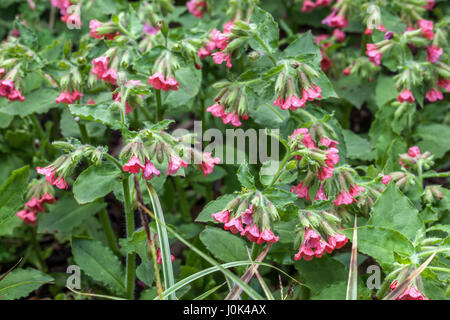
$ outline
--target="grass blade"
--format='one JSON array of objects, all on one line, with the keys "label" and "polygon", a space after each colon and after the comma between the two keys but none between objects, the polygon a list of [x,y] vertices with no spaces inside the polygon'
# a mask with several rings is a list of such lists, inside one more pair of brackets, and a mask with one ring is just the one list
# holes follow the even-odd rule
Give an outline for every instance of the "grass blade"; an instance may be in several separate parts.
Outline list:
[{"label": "grass blade", "polygon": [[358,254],[357,245],[357,217],[355,216],[353,236],[352,245],[351,256],[349,268],[348,283],[347,285],[346,300],[357,300],[357,279],[358,273],[357,252]]},{"label": "grass blade", "polygon": [[192,300],[202,300],[209,296],[209,295],[213,293],[223,286],[226,282],[223,283],[209,290],[197,297]]},{"label": "grass blade", "polygon": [[410,284],[417,277],[421,274],[433,259],[437,253],[439,249],[439,246],[432,255],[417,269],[413,272],[401,283],[392,291],[385,297],[384,296],[383,300],[395,300]]},{"label": "grass blade", "polygon": [[20,258],[18,262],[5,273],[1,276],[0,277],[0,281],[2,280],[12,271],[19,265],[23,258]]},{"label": "grass blade", "polygon": [[209,263],[215,266],[226,276],[230,278],[241,286],[246,293],[247,293],[250,298],[257,300],[263,300],[263,297],[256,292],[256,291],[246,284],[242,282],[240,278],[230,271],[224,268],[216,261],[191,244],[182,237],[175,231],[173,230],[164,223],[160,221],[157,217],[142,204],[139,204],[144,211],[148,214],[154,219],[158,221],[161,225],[163,227],[169,232],[174,235],[177,239],[188,247]]},{"label": "grass blade", "polygon": [[[158,219],[157,218],[156,222],[158,237],[160,242],[160,246],[162,261],[162,267],[164,278],[164,286],[165,290],[171,287],[175,284],[172,265],[170,249],[168,238],[167,229],[161,226],[165,224],[164,215],[156,192],[152,185],[146,182],[146,186],[149,193],[155,215]],[[174,292],[168,296],[170,300],[176,300],[177,298]]]}]

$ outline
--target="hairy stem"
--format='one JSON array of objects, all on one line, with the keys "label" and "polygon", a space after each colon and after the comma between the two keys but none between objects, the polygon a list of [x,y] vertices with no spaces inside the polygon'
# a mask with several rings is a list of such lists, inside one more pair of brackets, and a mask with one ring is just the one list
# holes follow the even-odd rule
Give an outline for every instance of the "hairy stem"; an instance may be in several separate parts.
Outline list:
[{"label": "hairy stem", "polygon": [[110,248],[117,256],[121,255],[117,245],[117,239],[111,224],[108,214],[107,210],[104,207],[99,213],[99,219],[107,239],[108,244]]},{"label": "hairy stem", "polygon": [[[123,178],[123,188],[125,207],[126,222],[126,226],[127,238],[131,238],[133,234],[134,230],[134,213],[132,209],[131,196],[129,180],[129,176],[128,175]],[[128,253],[126,260],[126,275],[125,281],[127,292],[128,299],[134,299],[135,273],[135,253]]]}]

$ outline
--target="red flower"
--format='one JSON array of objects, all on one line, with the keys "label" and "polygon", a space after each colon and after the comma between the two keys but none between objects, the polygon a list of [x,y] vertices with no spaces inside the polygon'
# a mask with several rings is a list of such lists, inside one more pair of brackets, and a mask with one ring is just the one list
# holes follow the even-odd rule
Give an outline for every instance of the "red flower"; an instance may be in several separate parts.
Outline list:
[{"label": "red flower", "polygon": [[110,68],[112,69],[108,69],[104,74],[103,72],[102,78],[105,82],[109,82],[110,84],[115,85],[117,84],[117,70],[113,69],[115,68]]},{"label": "red flower", "polygon": [[25,202],[25,207],[33,211],[42,212],[46,211],[45,210],[45,207],[43,206],[41,201],[35,196],[31,199],[26,203]]},{"label": "red flower", "polygon": [[[158,248],[157,255],[157,262],[158,264],[162,264],[162,257],[161,250],[162,249]],[[172,264],[174,262],[175,258],[172,254],[170,256]]]},{"label": "red flower", "polygon": [[214,220],[220,223],[228,223],[230,219],[230,211],[228,210],[224,210],[216,213],[214,213],[211,215]]},{"label": "red flower", "polygon": [[248,208],[242,213],[241,218],[242,222],[247,225],[249,225],[253,224],[253,212],[254,206],[252,203],[249,208]]},{"label": "red flower", "polygon": [[145,166],[143,169],[143,177],[145,180],[149,180],[153,178],[154,176],[155,175],[159,177],[160,176],[160,172],[147,158],[145,161]]},{"label": "red flower", "polygon": [[298,109],[300,107],[305,107],[305,100],[301,99],[295,95],[291,95],[284,100],[281,96],[276,99],[273,104],[280,107],[280,108],[284,110],[288,110],[289,109],[294,111]]},{"label": "red flower", "polygon": [[162,89],[165,85],[165,79],[163,74],[159,72],[157,72],[150,77],[149,77],[148,81],[149,85],[154,87],[154,88],[158,90]]},{"label": "red flower", "polygon": [[337,198],[334,202],[335,205],[338,206],[342,205],[342,204],[346,205],[351,204],[354,200],[352,196],[348,191],[344,190],[337,196]]},{"label": "red flower", "polygon": [[204,59],[212,53],[207,49],[203,47],[202,47],[198,50],[197,55],[200,57],[198,58]]},{"label": "red flower", "polygon": [[34,225],[36,222],[36,216],[35,212],[26,210],[27,209],[24,209],[16,213],[16,216],[23,220],[25,224]]},{"label": "red flower", "polygon": [[221,64],[224,62],[226,62],[226,66],[229,68],[233,67],[232,66],[230,59],[230,55],[223,52],[224,51],[221,51],[217,52],[212,55],[214,63],[217,64]]},{"label": "red flower", "polygon": [[252,224],[254,225],[247,225],[245,229],[241,232],[241,236],[246,236],[248,240],[252,242],[256,242],[259,239],[260,235],[259,231],[256,224]]},{"label": "red flower", "polygon": [[224,230],[228,230],[234,234],[239,233],[237,232],[242,232],[244,229],[240,218],[232,218],[229,222],[225,223],[224,228]]},{"label": "red flower", "polygon": [[312,230],[306,227],[306,232],[304,238],[304,240],[297,254],[296,253],[293,260],[299,260],[302,258],[308,261],[312,260],[314,256],[318,258],[322,257],[325,250],[329,245],[324,241],[319,234]]},{"label": "red flower", "polygon": [[343,247],[348,242],[348,238],[345,235],[341,234],[336,234],[333,236],[328,236],[328,244],[334,249],[339,249]]},{"label": "red flower", "polygon": [[422,19],[423,20],[418,20],[418,26],[421,30],[424,36],[432,40],[434,36],[433,27],[433,21]]},{"label": "red flower", "polygon": [[405,102],[412,103],[415,101],[414,96],[413,96],[411,91],[407,89],[405,89],[397,96],[397,100],[400,102]]},{"label": "red flower", "polygon": [[202,18],[203,17],[203,13],[205,10],[206,6],[206,2],[202,0],[191,0],[186,3],[188,10],[188,11],[198,18]]},{"label": "red flower", "polygon": [[439,46],[432,45],[427,47],[427,60],[431,62],[432,63],[434,63],[438,61],[443,52],[443,49],[438,47]]},{"label": "red flower", "polygon": [[272,231],[265,228],[260,234],[260,235],[257,241],[258,244],[261,244],[265,242],[270,243],[274,243],[278,241],[279,240],[279,236],[275,236],[273,232]]},{"label": "red flower", "polygon": [[105,56],[101,56],[92,60],[92,64],[95,66],[91,69],[91,73],[98,76],[96,77],[99,79],[101,79],[102,78],[104,73],[108,70],[109,61],[109,57]]},{"label": "red flower", "polygon": [[392,177],[389,175],[384,175],[381,180],[382,184],[386,185],[389,184],[390,180],[391,182]]},{"label": "red flower", "polygon": [[37,167],[36,169],[37,173],[38,173],[42,174],[46,176],[46,180],[50,183],[54,182],[53,181],[54,175],[55,174],[54,169],[54,168],[50,166],[48,167],[43,167],[45,168]]},{"label": "red flower", "polygon": [[205,177],[213,171],[215,164],[221,163],[220,162],[220,158],[217,157],[213,158],[211,157],[211,153],[203,153],[203,159],[201,165],[199,166],[201,170],[202,170]]},{"label": "red flower", "polygon": [[345,41],[346,34],[345,33],[345,32],[339,29],[334,29],[333,34],[333,35],[336,39],[337,42],[341,42]]},{"label": "red flower", "polygon": [[[401,294],[395,299],[398,300],[428,300],[415,286],[413,283],[410,287],[405,288],[405,289],[402,294]],[[397,279],[388,287],[392,290],[393,290],[397,287],[398,283]]]},{"label": "red flower", "polygon": [[450,80],[446,79],[440,79],[437,81],[437,85],[442,88],[443,88],[448,92],[450,92]]},{"label": "red flower", "polygon": [[443,93],[437,89],[436,88],[432,88],[426,93],[425,98],[430,102],[434,102],[439,100],[443,100]]},{"label": "red flower", "polygon": [[366,45],[366,54],[371,62],[372,62],[377,66],[379,66],[381,62],[382,54],[379,50],[377,46],[377,45],[369,43],[367,44]]},{"label": "red flower", "polygon": [[172,174],[176,174],[180,167],[181,166],[186,169],[187,165],[188,164],[179,157],[175,156],[172,155],[169,160],[168,165],[167,175]]},{"label": "red flower", "polygon": [[55,100],[57,104],[61,103],[68,104],[72,104],[73,102],[72,93],[71,95],[69,91],[62,91],[58,97]]},{"label": "red flower", "polygon": [[224,116],[225,112],[224,108],[223,108],[222,104],[218,103],[215,103],[206,109],[207,112],[211,112],[212,115],[216,117],[220,117]]},{"label": "red flower", "polygon": [[302,182],[296,186],[292,186],[289,192],[296,193],[299,198],[305,198],[306,200],[310,200],[308,186],[307,186]]},{"label": "red flower", "polygon": [[102,26],[103,25],[100,21],[93,19],[95,20],[91,20],[89,24],[90,31],[90,35],[94,38],[98,39],[102,39],[103,37],[103,35],[99,35],[97,31],[97,28]]},{"label": "red flower", "polygon": [[320,200],[328,200],[325,194],[323,189],[323,185],[321,184],[313,200],[313,201]]},{"label": "red flower", "polygon": [[305,100],[312,101],[318,98],[320,99],[321,97],[321,91],[322,91],[320,87],[316,85],[315,85],[311,88],[307,88],[309,87],[303,88],[302,93],[302,100],[307,101]]},{"label": "red flower", "polygon": [[123,171],[128,172],[135,174],[139,173],[142,168],[143,171],[145,167],[142,164],[139,158],[134,155],[132,155],[128,162],[122,167]]},{"label": "red flower", "polygon": [[303,5],[301,11],[304,12],[310,12],[315,8],[316,8],[317,5],[313,2],[310,0],[305,0],[303,3]]},{"label": "red flower", "polygon": [[408,155],[411,157],[415,157],[421,155],[421,151],[420,150],[417,146],[413,146],[408,149]]}]

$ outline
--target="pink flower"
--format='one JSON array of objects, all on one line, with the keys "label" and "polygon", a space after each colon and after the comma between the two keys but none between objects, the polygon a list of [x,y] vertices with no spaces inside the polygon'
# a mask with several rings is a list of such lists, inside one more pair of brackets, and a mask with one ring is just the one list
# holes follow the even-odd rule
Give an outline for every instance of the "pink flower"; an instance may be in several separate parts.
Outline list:
[{"label": "pink flower", "polygon": [[389,175],[384,175],[381,180],[382,184],[386,185],[389,184],[390,180],[391,182],[392,177]]},{"label": "pink flower", "polygon": [[435,88],[431,88],[426,94],[425,96],[428,101],[430,102],[434,102],[439,100],[443,100],[443,93],[437,89]]},{"label": "pink flower", "polygon": [[340,143],[336,141],[328,138],[326,137],[322,137],[320,141],[320,144],[327,147],[334,148]]},{"label": "pink flower", "polygon": [[148,81],[149,85],[154,87],[154,88],[158,90],[162,89],[165,85],[165,79],[163,74],[159,72],[157,72],[150,77],[149,77]]},{"label": "pink flower", "polygon": [[109,82],[110,84],[115,85],[117,84],[117,70],[116,70],[113,68],[109,69],[102,75],[102,80],[106,81],[104,82]]},{"label": "pink flower", "polygon": [[186,3],[188,10],[188,11],[198,18],[202,18],[203,17],[203,13],[205,10],[206,6],[206,2],[202,0],[191,0]]},{"label": "pink flower", "polygon": [[210,55],[212,53],[209,50],[203,47],[202,47],[198,50],[197,55],[200,57],[198,58],[204,59]]},{"label": "pink flower", "polygon": [[24,209],[16,213],[16,216],[23,220],[25,224],[34,225],[36,222],[36,216],[35,212]]},{"label": "pink flower", "polygon": [[313,201],[320,200],[328,200],[325,194],[323,189],[323,185],[321,184],[313,200]]},{"label": "pink flower", "polygon": [[345,235],[341,234],[337,234],[333,236],[328,236],[328,243],[331,247],[335,249],[339,249],[343,247],[348,242],[348,238]]},{"label": "pink flower", "polygon": [[214,220],[220,223],[228,223],[230,219],[230,211],[228,210],[224,210],[216,213],[214,213],[211,215]]},{"label": "pink flower", "polygon": [[123,171],[128,172],[135,174],[139,173],[142,168],[143,171],[145,167],[142,164],[139,158],[134,155],[132,155],[128,162],[122,167]]},{"label": "pink flower", "polygon": [[231,123],[233,126],[240,127],[242,124],[239,119],[239,117],[237,113],[229,112],[231,113],[225,113],[222,117],[222,122],[225,124]]},{"label": "pink flower", "polygon": [[223,50],[225,49],[228,44],[228,38],[226,34],[222,33],[218,30],[217,29],[213,29],[210,34],[210,41],[206,44],[206,48],[208,51],[212,51],[216,49]]},{"label": "pink flower", "polygon": [[344,190],[337,196],[337,198],[334,202],[334,203],[336,206],[345,205],[351,204],[354,200],[352,196],[348,191]]},{"label": "pink flower", "polygon": [[322,166],[324,167],[319,168],[318,173],[318,177],[320,181],[331,178],[333,175],[334,169],[326,166]]},{"label": "pink flower", "polygon": [[16,90],[14,90],[9,94],[7,98],[11,101],[13,101],[18,100],[23,102],[25,99],[22,95],[20,89]]},{"label": "pink flower", "polygon": [[246,236],[249,241],[254,242],[258,241],[260,234],[256,224],[252,224],[254,225],[247,225],[245,229],[241,231],[241,236]]},{"label": "pink flower", "polygon": [[346,35],[344,31],[341,30],[336,28],[333,32],[333,36],[335,37],[337,42],[341,42],[345,41],[345,39]]},{"label": "pink flower", "polygon": [[80,99],[82,96],[83,98],[83,94],[77,90],[76,90],[74,91],[73,91],[71,96],[72,100],[72,101],[76,101]]},{"label": "pink flower", "polygon": [[324,71],[324,72],[330,69],[331,68],[333,64],[330,58],[322,51],[321,50],[322,59],[320,63],[322,71]]},{"label": "pink flower", "polygon": [[27,202],[25,203],[25,207],[26,207],[32,211],[43,212],[45,211],[45,207],[43,206],[41,201],[35,196]]},{"label": "pink flower", "polygon": [[[428,300],[419,290],[418,291],[413,283],[409,288],[407,286],[403,292],[403,293],[399,295],[396,299],[397,300]],[[389,287],[392,291],[396,288],[398,284],[398,280],[395,280]]]},{"label": "pink flower", "polygon": [[225,111],[221,103],[216,103],[206,109],[207,112],[211,112],[212,115],[216,117],[221,117],[225,115]]},{"label": "pink flower", "polygon": [[446,90],[448,92],[450,92],[450,80],[446,79],[440,79],[437,81],[437,85],[442,88]]},{"label": "pink flower", "polygon": [[327,157],[325,161],[326,165],[331,168],[339,162],[339,157],[338,152],[339,152],[337,148],[329,148],[327,153]]},{"label": "pink flower", "polygon": [[188,164],[179,157],[175,156],[172,155],[169,160],[168,165],[167,175],[174,174],[176,174],[180,167],[186,168]]},{"label": "pink flower", "polygon": [[242,232],[244,229],[240,218],[232,218],[230,221],[224,224],[224,230],[228,230],[234,234],[239,233],[237,232]]},{"label": "pink flower", "polygon": [[68,7],[69,7],[72,5],[70,0],[51,0],[51,5],[60,9],[60,14],[62,15],[66,15]]},{"label": "pink flower", "polygon": [[281,96],[276,99],[273,104],[280,107],[280,108],[284,110],[288,110],[289,109],[294,111],[298,109],[300,107],[305,107],[305,100],[301,99],[294,94],[290,96],[285,100],[281,97]]},{"label": "pink flower", "polygon": [[377,45],[369,43],[367,44],[366,45],[366,54],[371,62],[372,62],[377,66],[379,66],[381,62],[382,54],[379,50],[377,46]]},{"label": "pink flower", "polygon": [[[158,248],[157,255],[157,264],[162,264],[162,257],[161,250],[162,249]],[[175,258],[172,254],[170,256],[172,264],[174,262]]]},{"label": "pink flower", "polygon": [[427,47],[427,60],[431,62],[432,63],[434,63],[438,61],[443,52],[443,49],[438,47],[439,46],[432,45]]},{"label": "pink flower", "polygon": [[364,188],[360,187],[356,184],[355,184],[351,186],[349,192],[352,197],[356,197],[360,192],[364,190]]},{"label": "pink flower", "polygon": [[71,14],[62,15],[61,20],[65,22],[71,26],[75,26],[78,29],[80,29],[82,25],[81,18],[79,14],[75,13]]},{"label": "pink flower", "polygon": [[109,61],[109,57],[105,56],[101,56],[92,60],[92,64],[95,66],[91,69],[91,73],[95,75],[97,75],[97,79],[101,79],[102,78],[104,73],[108,70]]},{"label": "pink flower", "polygon": [[315,7],[316,9],[316,4],[310,0],[304,0],[303,5],[301,11],[304,12],[311,12]]},{"label": "pink flower", "polygon": [[102,39],[103,37],[103,35],[99,35],[97,31],[97,28],[102,26],[103,25],[100,21],[93,19],[95,20],[91,20],[89,24],[90,31],[90,35],[94,38],[98,39]]},{"label": "pink flower", "polygon": [[248,208],[242,213],[241,218],[242,222],[246,225],[250,225],[253,224],[253,212],[254,206],[252,203],[249,208]]},{"label": "pink flower", "polygon": [[231,32],[231,30],[234,25],[234,20],[231,20],[227,22],[223,25],[224,34],[232,33]]},{"label": "pink flower", "polygon": [[299,198],[305,198],[306,200],[310,200],[309,193],[309,188],[302,182],[296,186],[292,186],[289,192],[296,193]]},{"label": "pink flower", "polygon": [[212,173],[215,165],[216,164],[220,163],[220,158],[216,157],[212,158],[211,155],[211,153],[203,153],[203,157],[202,162],[200,166],[201,171],[202,170],[205,177],[209,174]]},{"label": "pink flower", "polygon": [[421,151],[420,150],[417,146],[413,146],[408,149],[408,155],[411,157],[415,157],[421,155]]},{"label": "pink flower", "polygon": [[321,96],[321,88],[318,86],[314,85],[313,88],[303,88],[302,95],[302,100],[307,101],[305,100],[312,101],[319,98],[320,100]]},{"label": "pink flower", "polygon": [[91,98],[90,97],[86,104],[89,105],[94,105],[97,103]]},{"label": "pink flower", "polygon": [[68,92],[70,91],[62,91],[58,97],[55,100],[57,104],[61,103],[68,104],[72,104],[73,102],[72,95]]},{"label": "pink flower", "polygon": [[260,233],[259,239],[258,237],[257,242],[259,244],[261,244],[265,242],[270,243],[274,243],[278,241],[279,239],[279,237],[274,235],[274,233],[266,228]]},{"label": "pink flower", "polygon": [[15,87],[14,83],[9,79],[5,80],[0,80],[0,96],[5,97],[7,97],[14,91]]},{"label": "pink flower", "polygon": [[162,89],[165,91],[172,90],[174,90],[175,91],[179,89],[179,84],[177,80],[174,77],[170,76],[169,77],[166,81],[165,79],[165,87],[164,85]]},{"label": "pink flower", "polygon": [[58,188],[67,190],[68,188],[67,182],[65,181],[63,177],[58,177],[53,181],[52,185],[54,185]]},{"label": "pink flower", "polygon": [[153,178],[154,176],[155,175],[159,177],[160,175],[160,171],[153,165],[154,164],[147,159],[145,161],[145,165],[143,169],[143,177],[145,180],[149,180]]},{"label": "pink flower", "polygon": [[318,258],[322,257],[323,254],[327,246],[326,242],[322,240],[320,235],[314,231],[306,227],[306,231],[305,235],[304,240],[298,252],[294,257],[296,261],[302,258],[308,261],[310,261],[314,256]]},{"label": "pink flower", "polygon": [[413,96],[411,91],[407,89],[405,89],[397,96],[397,100],[400,102],[405,102],[412,103],[415,101],[414,96]]},{"label": "pink flower", "polygon": [[144,23],[143,29],[143,33],[144,33],[148,35],[153,35],[157,33],[158,33],[159,29],[155,27],[150,24],[146,23]]},{"label": "pink flower", "polygon": [[50,167],[43,167],[45,168],[37,167],[36,168],[37,173],[41,174],[45,176],[46,176],[46,181],[47,181],[52,184],[55,173],[55,171],[53,167],[49,166]]},{"label": "pink flower", "polygon": [[434,36],[433,27],[433,21],[422,19],[423,20],[418,20],[418,26],[421,30],[424,36],[427,38],[432,40]]},{"label": "pink flower", "polygon": [[424,7],[424,9],[428,10],[432,10],[435,4],[435,0],[427,0],[427,4]]},{"label": "pink flower", "polygon": [[42,203],[44,203],[53,204],[56,200],[51,194],[47,193],[43,195],[39,201]]},{"label": "pink flower", "polygon": [[217,52],[212,55],[214,63],[217,64],[221,64],[224,62],[226,62],[226,66],[229,68],[233,67],[232,66],[230,59],[230,55],[225,53],[221,51]]},{"label": "pink flower", "polygon": [[345,16],[341,15],[339,15],[337,10],[333,9],[332,13],[324,19],[322,20],[322,24],[323,24],[327,25],[331,27],[344,28],[348,27],[348,22]]}]

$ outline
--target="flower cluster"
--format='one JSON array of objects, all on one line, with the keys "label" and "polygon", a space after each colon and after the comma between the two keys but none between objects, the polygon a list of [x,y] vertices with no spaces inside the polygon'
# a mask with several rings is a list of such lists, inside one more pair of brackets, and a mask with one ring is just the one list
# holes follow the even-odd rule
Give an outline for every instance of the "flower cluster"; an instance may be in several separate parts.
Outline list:
[{"label": "flower cluster", "polygon": [[[416,287],[414,284],[410,284],[395,300],[428,300]],[[396,280],[390,284],[389,288],[392,290],[396,289],[398,285],[398,280]]]},{"label": "flower cluster", "polygon": [[346,236],[339,232],[340,219],[336,215],[323,211],[318,212],[312,211],[300,211],[299,214],[300,224],[298,227],[297,243],[301,244],[297,253],[295,254],[294,259],[297,260],[303,259],[309,261],[315,257],[317,258],[321,258],[325,252],[331,253],[334,250],[342,248],[348,241]]},{"label": "flower cluster", "polygon": [[[293,133],[289,136],[289,143],[298,161],[300,167],[308,166],[308,170],[315,173],[320,181],[331,178],[333,175],[335,165],[339,162],[339,158],[337,146],[338,142],[328,138],[321,132],[314,127],[313,127],[310,133],[307,128],[295,129]],[[313,139],[313,137],[318,140],[318,145]]]},{"label": "flower cluster", "polygon": [[366,44],[366,54],[371,62],[378,66],[380,65],[382,56],[383,56],[383,53],[390,49],[393,45],[393,43],[391,39],[385,39],[375,44],[369,43]]},{"label": "flower cluster", "polygon": [[153,75],[148,78],[148,82],[150,86],[152,86],[157,90],[162,90],[166,91],[173,90],[178,90],[180,85],[174,76],[174,71],[178,69],[179,65],[176,59],[169,51],[165,51],[159,56],[154,65],[153,70]]},{"label": "flower cluster", "polygon": [[[228,21],[223,27],[224,31],[223,33],[216,29],[214,29],[210,32],[209,39],[205,46],[200,48],[198,51],[198,55],[202,60],[211,55],[212,55],[214,63],[219,64],[226,62],[226,67],[231,68],[232,66],[230,56],[231,55],[224,52],[224,51],[230,42],[228,36],[231,32],[231,28],[234,24],[234,21]],[[218,51],[214,53],[215,50],[219,50]]]},{"label": "flower cluster", "polygon": [[4,97],[8,99],[9,101],[13,101],[18,100],[23,102],[25,99],[22,95],[22,94],[20,89],[16,89],[16,86],[13,80],[12,80],[17,71],[14,69],[9,73],[6,75],[4,79],[1,79],[3,75],[7,71],[3,68],[0,68],[0,97]]},{"label": "flower cluster", "polygon": [[112,23],[111,22],[105,23],[103,23],[95,19],[90,21],[89,26],[90,30],[90,34],[93,38],[97,39],[101,39],[105,38],[108,40],[112,40],[121,34],[117,31],[117,27]]},{"label": "flower cluster", "polygon": [[240,127],[242,124],[239,117],[242,117],[243,120],[247,120],[249,116],[248,111],[248,101],[245,86],[240,85],[239,83],[235,84],[227,81],[223,81],[214,85],[215,88],[223,88],[215,98],[215,103],[207,108],[206,111],[211,113],[215,117],[221,118],[224,124],[230,124],[236,127]]},{"label": "flower cluster", "polygon": [[25,203],[24,208],[16,213],[16,216],[23,220],[25,224],[34,225],[37,220],[36,213],[41,213],[47,210],[44,204],[53,204],[56,200],[52,194],[53,192],[52,188],[48,182],[35,181],[30,188],[29,192],[27,193],[27,197],[28,201]]},{"label": "flower cluster", "polygon": [[206,10],[206,7],[207,5],[205,0],[189,0],[186,4],[187,7],[189,12],[193,14],[194,16],[199,18],[203,18],[203,14]]},{"label": "flower cluster", "polygon": [[93,68],[91,69],[91,73],[97,76],[97,79],[102,80],[111,84],[112,85],[117,85],[117,68],[113,66],[118,64],[118,59],[114,59],[113,65],[109,67],[109,63],[110,59],[109,56],[105,55],[99,57],[92,60]]},{"label": "flower cluster", "polygon": [[83,94],[78,91],[79,90],[74,90],[72,93],[67,90],[63,90],[60,94],[55,100],[57,104],[61,103],[66,104],[72,104],[76,101],[83,97]]},{"label": "flower cluster", "polygon": [[426,152],[422,154],[420,150],[417,146],[413,146],[408,149],[408,153],[402,154],[400,155],[399,160],[400,165],[401,165],[406,168],[413,167],[417,166],[420,161],[420,165],[423,165],[425,169],[429,169],[432,164],[433,166],[433,156],[429,153],[431,152]]},{"label": "flower cluster", "polygon": [[[281,71],[278,76],[275,85],[275,94],[277,97],[273,104],[284,110],[296,110],[300,107],[305,108],[305,104],[308,100],[310,102],[322,98],[321,94],[322,90],[319,86],[315,84],[313,80],[317,78],[320,75],[316,71],[307,64],[294,61],[285,65],[285,70]],[[300,97],[299,91],[301,94],[301,99]]]},{"label": "flower cluster", "polygon": [[260,244],[265,243],[274,243],[279,240],[279,236],[275,236],[272,230],[272,221],[279,219],[277,210],[273,204],[263,195],[259,193],[244,194],[230,201],[223,210],[212,214],[212,218],[217,222],[224,224],[224,230],[228,230],[234,234],[239,234],[246,237],[250,241]]}]

